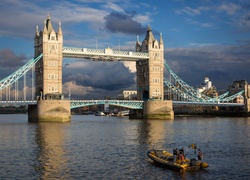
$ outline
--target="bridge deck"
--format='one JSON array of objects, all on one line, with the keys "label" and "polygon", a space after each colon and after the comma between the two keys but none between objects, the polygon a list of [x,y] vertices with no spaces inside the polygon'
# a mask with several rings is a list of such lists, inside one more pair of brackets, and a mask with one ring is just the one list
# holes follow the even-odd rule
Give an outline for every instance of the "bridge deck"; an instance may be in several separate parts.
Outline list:
[{"label": "bridge deck", "polygon": [[99,61],[133,61],[149,59],[149,57],[148,53],[139,52],[123,51],[114,50],[109,48],[103,49],[93,49],[83,48],[67,47],[63,47],[63,57],[70,58],[82,58],[94,60]]},{"label": "bridge deck", "polygon": [[[80,107],[94,105],[103,104],[107,104],[116,106],[120,106],[132,109],[142,109],[143,107],[143,101],[133,100],[71,100],[70,105],[71,103],[71,108],[75,108]],[[173,101],[173,105],[187,105],[206,106],[215,106],[230,107],[241,107],[245,105],[243,104],[238,103],[218,102],[198,102],[180,101]],[[37,102],[38,101],[33,101],[29,100],[31,101],[0,101],[0,104],[5,105],[21,105],[36,104]]]}]

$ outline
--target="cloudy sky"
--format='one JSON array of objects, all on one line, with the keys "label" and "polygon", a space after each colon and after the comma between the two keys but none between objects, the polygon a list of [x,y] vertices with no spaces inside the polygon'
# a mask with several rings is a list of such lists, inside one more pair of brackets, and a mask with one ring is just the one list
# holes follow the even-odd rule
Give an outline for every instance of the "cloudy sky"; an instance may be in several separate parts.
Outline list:
[{"label": "cloudy sky", "polygon": [[[92,48],[97,48],[101,49],[109,47],[115,49],[134,51],[137,34],[141,42],[145,37],[147,26],[152,28],[155,38],[159,39],[159,34],[162,33],[165,47],[165,60],[178,76],[190,85],[196,88],[203,82],[206,75],[218,90],[224,90],[235,80],[246,80],[250,83],[250,4],[249,0],[167,0],[162,1],[128,0],[61,0],[57,1],[45,0],[1,0],[0,5],[0,79],[5,78],[23,65],[34,56],[34,37],[37,24],[40,30],[43,30],[43,23],[49,13],[54,28],[57,32],[59,20],[61,22],[64,36],[64,46]],[[70,89],[73,99],[98,99],[108,96],[117,95],[122,89],[136,89],[136,72],[134,63],[122,62],[93,62],[81,59],[65,59],[63,70],[63,88],[66,95]],[[28,74],[27,85],[30,83]]]}]

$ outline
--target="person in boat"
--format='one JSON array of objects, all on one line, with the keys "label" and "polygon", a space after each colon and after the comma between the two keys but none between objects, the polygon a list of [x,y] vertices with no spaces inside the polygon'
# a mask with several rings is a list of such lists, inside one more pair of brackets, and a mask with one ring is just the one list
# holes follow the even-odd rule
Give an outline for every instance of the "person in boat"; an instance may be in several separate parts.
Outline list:
[{"label": "person in boat", "polygon": [[199,148],[198,153],[198,160],[202,160],[203,159],[203,155],[201,150]]},{"label": "person in boat", "polygon": [[178,149],[176,148],[174,149],[173,150],[173,162],[175,163],[177,159]]},{"label": "person in boat", "polygon": [[179,163],[183,163],[185,159],[184,150],[183,146],[181,149],[177,150],[177,159]]},{"label": "person in boat", "polygon": [[179,154],[179,160],[180,164],[184,163],[185,159],[185,158],[183,154]]},{"label": "person in boat", "polygon": [[185,158],[184,150],[183,146],[179,151],[179,153],[183,155]]},{"label": "person in boat", "polygon": [[188,148],[192,147],[190,148],[194,149],[194,153],[196,154],[196,150],[198,149],[197,145],[193,143],[194,144],[191,144]]}]

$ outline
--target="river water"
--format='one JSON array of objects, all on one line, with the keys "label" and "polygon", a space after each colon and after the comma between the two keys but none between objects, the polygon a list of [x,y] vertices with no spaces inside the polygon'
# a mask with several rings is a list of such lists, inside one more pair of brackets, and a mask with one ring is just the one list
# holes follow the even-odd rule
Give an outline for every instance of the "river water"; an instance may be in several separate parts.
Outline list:
[{"label": "river water", "polygon": [[[214,117],[177,117],[173,120],[129,120],[128,118],[110,117],[106,117],[90,115],[73,115],[70,123],[28,123],[27,115],[0,115],[0,179],[101,179],[209,179],[250,179],[250,117],[242,118]],[[196,143],[203,150],[204,160],[211,166],[207,169],[193,172],[186,172],[182,173],[170,170],[156,165],[150,161],[146,155],[147,150],[153,147],[162,148],[172,151],[172,148],[179,147],[186,147],[192,143]]]}]

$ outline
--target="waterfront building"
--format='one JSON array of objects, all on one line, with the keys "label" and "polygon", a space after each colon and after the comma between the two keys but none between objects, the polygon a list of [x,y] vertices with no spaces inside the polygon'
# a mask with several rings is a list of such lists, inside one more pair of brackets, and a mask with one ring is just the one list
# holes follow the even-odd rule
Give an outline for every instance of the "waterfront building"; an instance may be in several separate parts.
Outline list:
[{"label": "waterfront building", "polygon": [[208,77],[205,77],[203,84],[202,82],[199,88],[197,88],[197,92],[198,96],[199,97],[201,93],[206,95],[210,97],[217,97],[218,95],[217,90],[216,92],[216,87],[214,86],[212,86],[212,81],[210,81]]},{"label": "waterfront building", "polygon": [[246,80],[236,80],[238,81],[233,81],[232,85],[228,87],[229,95],[232,95],[242,90],[244,90],[243,97],[238,97],[235,99],[234,100],[235,103],[243,103],[244,101],[245,107],[244,111],[248,113],[249,115],[250,111],[250,84],[248,84]]},{"label": "waterfront building", "polygon": [[122,91],[118,94],[118,95],[117,99],[122,100],[136,100],[137,98],[137,91],[135,90],[124,90]]}]

